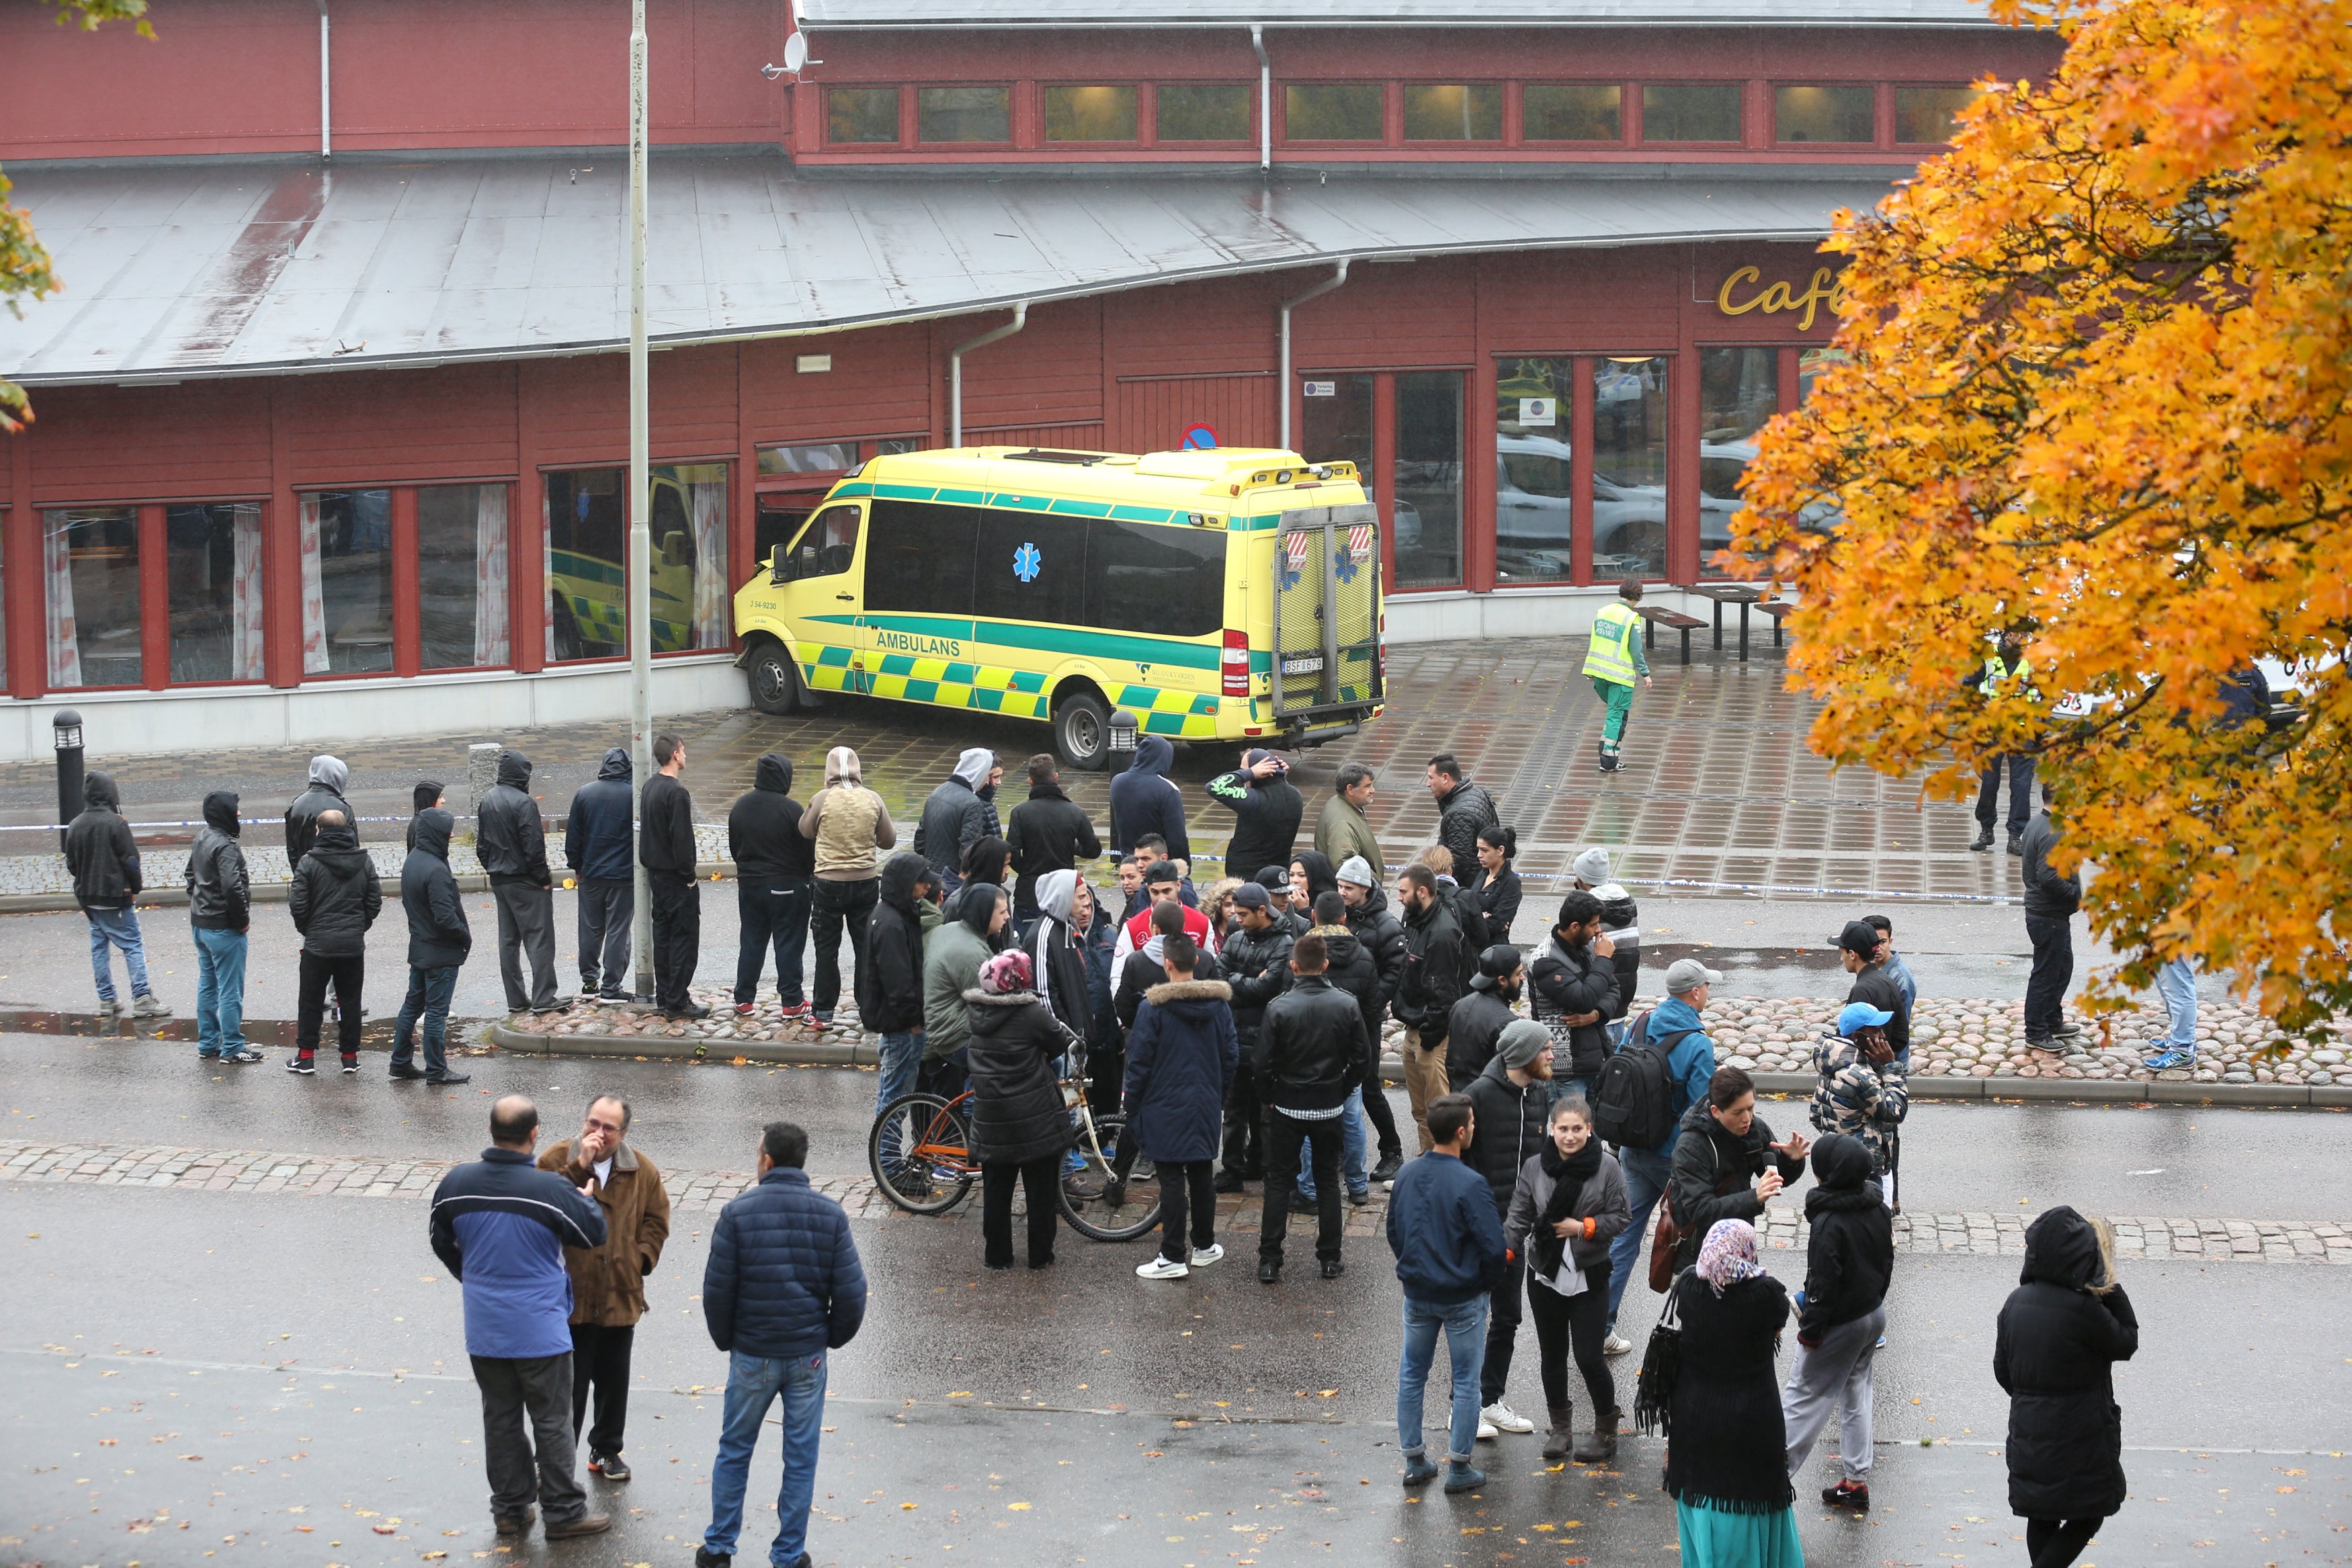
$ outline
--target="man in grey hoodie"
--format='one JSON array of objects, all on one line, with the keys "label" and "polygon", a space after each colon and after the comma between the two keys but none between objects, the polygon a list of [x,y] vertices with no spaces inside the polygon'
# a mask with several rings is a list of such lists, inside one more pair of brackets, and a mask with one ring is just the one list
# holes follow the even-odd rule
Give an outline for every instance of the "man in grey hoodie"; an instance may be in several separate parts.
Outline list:
[{"label": "man in grey hoodie", "polygon": [[297,865],[311,847],[318,831],[317,821],[321,812],[331,810],[341,811],[350,822],[357,820],[343,794],[350,770],[341,759],[322,753],[310,760],[306,789],[290,803],[285,814],[287,854],[289,870]]},{"label": "man in grey hoodie", "polygon": [[919,815],[912,844],[913,852],[921,855],[944,885],[943,898],[961,887],[963,853],[982,838],[1001,835],[992,795],[1003,772],[992,751],[983,747],[963,750],[950,778],[936,788],[927,799]]}]

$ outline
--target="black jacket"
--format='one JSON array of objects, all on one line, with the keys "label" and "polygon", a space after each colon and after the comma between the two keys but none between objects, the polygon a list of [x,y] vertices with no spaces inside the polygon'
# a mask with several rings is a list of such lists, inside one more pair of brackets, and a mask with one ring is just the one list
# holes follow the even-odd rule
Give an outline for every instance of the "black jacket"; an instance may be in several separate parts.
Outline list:
[{"label": "black jacket", "polygon": [[1855,975],[1846,1002],[1862,1002],[1893,1015],[1890,1022],[1885,1026],[1885,1036],[1901,1060],[1909,1058],[1909,1010],[1904,1000],[1902,990],[1883,963],[1868,965]]},{"label": "black jacket", "polygon": [[976,988],[965,991],[971,1030],[967,1045],[969,1080],[972,1094],[968,1125],[970,1151],[973,1158],[987,1163],[1020,1164],[1060,1154],[1073,1143],[1072,1124],[1053,1063],[1078,1042],[1030,991],[994,996]]},{"label": "black jacket", "polygon": [[[1316,927],[1325,939],[1328,962],[1326,974],[1333,987],[1348,993],[1358,1002],[1373,1061],[1380,1055],[1386,1003],[1378,967],[1370,951],[1354,933],[1343,927]],[[1367,1062],[1368,1090],[1372,1063]]]},{"label": "black jacket", "polygon": [[1482,931],[1475,933],[1465,932],[1477,949],[1511,941],[1511,931],[1523,899],[1523,886],[1518,874],[1507,862],[1498,875],[1489,877],[1482,866],[1468,891],[1482,918]]},{"label": "black jacket", "polygon": [[91,771],[84,779],[85,809],[68,824],[63,836],[64,855],[79,904],[84,909],[127,909],[143,888],[142,863],[135,839],[119,809],[120,795],[110,775]]},{"label": "black jacket", "polygon": [[407,963],[417,969],[462,966],[470,953],[470,928],[446,854],[455,820],[445,810],[433,809],[418,813],[413,825],[415,841],[404,862],[399,895],[409,935]]},{"label": "black jacket", "polygon": [[1355,998],[1332,986],[1326,975],[1296,977],[1291,987],[1267,1006],[1251,1057],[1262,1103],[1276,1108],[1313,1111],[1339,1107],[1362,1081],[1370,1048]]},{"label": "black jacket", "polygon": [[1494,1057],[1500,1032],[1518,1016],[1483,973],[1473,979],[1471,989],[1454,1003],[1445,1027],[1445,1064],[1450,1091],[1460,1092],[1479,1076]]},{"label": "black jacket", "polygon": [[1156,833],[1167,841],[1169,857],[1188,862],[1192,859],[1181,790],[1168,776],[1174,759],[1173,745],[1160,735],[1139,736],[1135,758],[1127,769],[1113,778],[1110,784],[1110,842],[1113,852],[1124,854],[1139,838]]},{"label": "black jacket", "polygon": [[762,754],[755,768],[754,787],[734,801],[727,823],[730,859],[735,862],[739,881],[746,884],[759,883],[772,886],[810,882],[814,876],[814,843],[798,831],[805,806],[790,796],[794,769],[790,759],[775,753]]},{"label": "black jacket", "polygon": [[1077,868],[1081,862],[1097,860],[1102,853],[1102,844],[1085,809],[1069,800],[1059,784],[1033,785],[1026,800],[1012,810],[1005,828],[1011,866],[1015,873],[1014,913],[1024,919],[1036,914],[1035,885],[1037,878],[1052,871]]},{"label": "black jacket", "polygon": [[1255,779],[1244,771],[1221,775],[1207,785],[1209,797],[1234,811],[1235,821],[1225,857],[1228,874],[1252,880],[1265,866],[1289,867],[1304,811],[1304,798],[1281,772]]},{"label": "black jacket", "polygon": [[640,800],[641,822],[639,858],[648,871],[692,878],[698,866],[691,794],[675,777],[657,773],[643,786]]},{"label": "black jacket", "polygon": [[1292,977],[1289,964],[1293,945],[1302,928],[1287,912],[1277,912],[1264,929],[1252,932],[1236,921],[1220,949],[1219,961],[1231,992],[1231,1007],[1237,1036],[1245,1051],[1255,1040],[1266,1007],[1286,989]]},{"label": "black jacket", "polygon": [[248,872],[239,841],[238,798],[234,792],[215,791],[206,794],[201,810],[206,825],[196,833],[185,867],[192,928],[244,931],[249,926],[250,899]]},{"label": "black jacket", "polygon": [[896,853],[881,871],[877,904],[869,918],[866,961],[857,967],[855,988],[860,1019],[866,1028],[877,1032],[898,1032],[921,1029],[924,1021],[923,964],[923,930],[914,889],[933,875],[922,856],[909,852]]},{"label": "black jacket", "polygon": [[1808,1264],[1799,1324],[1800,1339],[1813,1343],[1831,1328],[1863,1318],[1881,1305],[1888,1290],[1894,1260],[1893,1221],[1878,1183],[1872,1178],[1873,1162],[1869,1148],[1854,1137],[1832,1134],[1816,1145],[1811,1159],[1817,1185],[1806,1197],[1805,1211],[1810,1228]]},{"label": "black jacket", "polygon": [[1223,1106],[1234,1078],[1240,1054],[1225,983],[1196,980],[1164,983],[1150,988],[1127,1045],[1122,1088],[1129,1128],[1142,1154],[1161,1166],[1215,1159],[1220,1152]]},{"label": "black jacket", "polygon": [[2021,845],[2022,860],[2021,876],[2023,886],[2023,912],[2028,918],[2068,919],[2080,907],[2082,893],[2079,873],[2060,877],[2049,864],[2049,852],[2057,841],[2057,832],[2045,810],[2037,813],[2023,831]]},{"label": "black jacket", "polygon": [[1715,1118],[1706,1099],[1690,1107],[1681,1124],[1671,1158],[1669,1198],[1675,1221],[1683,1230],[1675,1267],[1681,1269],[1695,1263],[1708,1228],[1726,1218],[1753,1220],[1764,1210],[1752,1184],[1763,1174],[1768,1159],[1777,1166],[1785,1185],[1801,1179],[1805,1165],[1769,1147],[1777,1141],[1760,1113],[1755,1116],[1745,1137],[1735,1137]]},{"label": "black jacket", "polygon": [[[1624,1011],[1618,991],[1618,976],[1613,961],[1599,957],[1589,945],[1573,950],[1563,946],[1555,933],[1528,968],[1533,1014],[1554,1033],[1556,1058],[1565,1056],[1565,1064],[1555,1064],[1563,1076],[1590,1078],[1599,1073],[1610,1051],[1606,1021]],[[1599,1012],[1601,1020],[1572,1028],[1553,1021],[1566,1016]],[[1568,1045],[1563,1052],[1558,1043],[1564,1036]]]},{"label": "black jacket", "polygon": [[1464,779],[1438,801],[1441,817],[1437,840],[1451,854],[1457,880],[1475,875],[1480,867],[1476,857],[1477,835],[1484,828],[1496,824],[1499,820],[1492,797],[1480,786]]},{"label": "black jacket", "polygon": [[1465,1158],[1484,1176],[1495,1199],[1498,1217],[1507,1212],[1525,1161],[1550,1146],[1547,1127],[1554,1086],[1549,1079],[1532,1079],[1525,1087],[1512,1083],[1501,1057],[1495,1057],[1464,1091],[1474,1104],[1474,1132]]},{"label": "black jacket", "polygon": [[1785,1286],[1768,1273],[1736,1281],[1718,1295],[1708,1282],[1692,1271],[1677,1281],[1675,1302],[1681,1321],[1680,1364],[1671,1395],[1672,1430],[1664,1467],[1664,1490],[1680,1502],[1740,1514],[1780,1512],[1791,1505],[1792,1489],[1786,1466],[1786,1432],[1774,1355],[1790,1308]]},{"label": "black jacket", "polygon": [[318,815],[328,810],[338,810],[355,821],[355,814],[341,792],[348,779],[348,770],[338,759],[323,757],[313,759],[306,789],[290,803],[285,814],[286,841],[289,866],[297,865],[316,839]]},{"label": "black jacket", "polygon": [[606,750],[595,779],[575,792],[567,813],[564,841],[565,863],[584,881],[623,882],[635,878],[632,859],[633,763],[628,749],[617,747]]},{"label": "black jacket", "polygon": [[1383,1010],[1396,1000],[1403,976],[1406,954],[1404,930],[1384,891],[1377,886],[1368,889],[1363,904],[1348,909],[1347,925],[1370,954],[1380,977]]},{"label": "black jacket", "polygon": [[1452,1008],[1467,988],[1467,976],[1475,970],[1467,940],[1447,902],[1440,897],[1420,911],[1408,911],[1404,917],[1403,967],[1392,1007],[1400,1022],[1421,1032],[1423,1048],[1435,1045],[1446,1028]]},{"label": "black jacket", "polygon": [[292,921],[302,936],[302,950],[319,956],[348,956],[364,954],[366,935],[381,912],[382,899],[379,877],[370,855],[360,847],[353,829],[348,823],[321,827],[310,852],[295,869],[288,902]]},{"label": "black jacket", "polygon": [[477,855],[483,869],[493,880],[521,881],[539,887],[551,887],[552,876],[547,855],[541,811],[538,800],[528,791],[533,763],[520,753],[509,749],[502,752],[496,769],[496,781],[478,803]]},{"label": "black jacket", "polygon": [[[960,876],[963,853],[982,838],[995,836],[995,813],[992,803],[978,792],[978,787],[961,775],[953,775],[930,792],[921,810],[910,849],[926,859],[934,871]],[[985,786],[986,771],[982,771],[982,786]]]},{"label": "black jacket", "polygon": [[[1146,992],[1153,987],[1168,983],[1169,976],[1163,965],[1144,947],[1131,951],[1112,980],[1114,1015],[1120,1030],[1132,1029]],[[1199,955],[1193,977],[1196,981],[1222,980],[1225,977],[1218,957],[1204,951]]]},{"label": "black jacket", "polygon": [[2093,1227],[2074,1210],[2062,1206],[2042,1214],[2027,1229],[2020,1287],[2011,1293],[1999,1316],[1993,1369],[1996,1379],[2011,1397],[2006,1449],[2011,1511],[2030,1519],[2100,1518],[2120,1511],[2127,1484],[2122,1468],[2120,1412],[2113,1395],[2112,1364],[2134,1356],[2140,1338],[2136,1314],[2122,1288],[2093,1294],[2104,1272]]}]

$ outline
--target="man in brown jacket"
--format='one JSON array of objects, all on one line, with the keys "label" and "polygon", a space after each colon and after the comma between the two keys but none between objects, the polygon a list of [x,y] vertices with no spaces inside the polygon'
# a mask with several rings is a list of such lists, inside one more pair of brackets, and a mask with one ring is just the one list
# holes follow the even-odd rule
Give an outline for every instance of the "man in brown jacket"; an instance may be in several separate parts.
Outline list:
[{"label": "man in brown jacket", "polygon": [[573,1347],[572,1390],[575,1438],[586,1420],[592,1385],[594,1390],[595,1419],[587,1435],[588,1469],[610,1481],[625,1481],[631,1473],[622,1457],[634,1329],[646,1306],[642,1280],[655,1270],[669,1231],[669,1199],[657,1167],[625,1141],[631,1119],[630,1105],[617,1095],[604,1094],[590,1102],[578,1137],[554,1144],[538,1158],[540,1167],[562,1173],[575,1186],[592,1187],[606,1220],[606,1240],[599,1249],[564,1249],[573,1301],[569,1321]]}]

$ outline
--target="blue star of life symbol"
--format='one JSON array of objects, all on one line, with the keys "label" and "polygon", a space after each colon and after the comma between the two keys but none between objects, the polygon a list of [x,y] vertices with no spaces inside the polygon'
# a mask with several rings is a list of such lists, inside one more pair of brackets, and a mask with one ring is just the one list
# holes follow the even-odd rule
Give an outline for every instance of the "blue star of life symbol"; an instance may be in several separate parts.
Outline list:
[{"label": "blue star of life symbol", "polygon": [[1352,551],[1343,544],[1334,554],[1335,568],[1339,580],[1343,583],[1351,583],[1360,569],[1353,559]]},{"label": "blue star of life symbol", "polygon": [[1014,551],[1013,569],[1015,575],[1023,583],[1034,581],[1042,571],[1042,557],[1033,542],[1024,544]]}]

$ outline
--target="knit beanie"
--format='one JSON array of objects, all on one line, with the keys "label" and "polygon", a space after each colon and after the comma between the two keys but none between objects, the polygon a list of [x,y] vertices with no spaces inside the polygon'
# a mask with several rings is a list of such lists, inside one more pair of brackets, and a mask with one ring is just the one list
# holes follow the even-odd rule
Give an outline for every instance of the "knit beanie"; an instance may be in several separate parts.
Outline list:
[{"label": "knit beanie", "polygon": [[1350,855],[1339,867],[1336,874],[1336,881],[1370,888],[1376,885],[1376,879],[1367,861],[1360,855]]},{"label": "knit beanie", "polygon": [[1507,1069],[1524,1069],[1553,1043],[1551,1036],[1545,1025],[1530,1019],[1517,1019],[1505,1027],[1497,1039],[1496,1053]]}]

